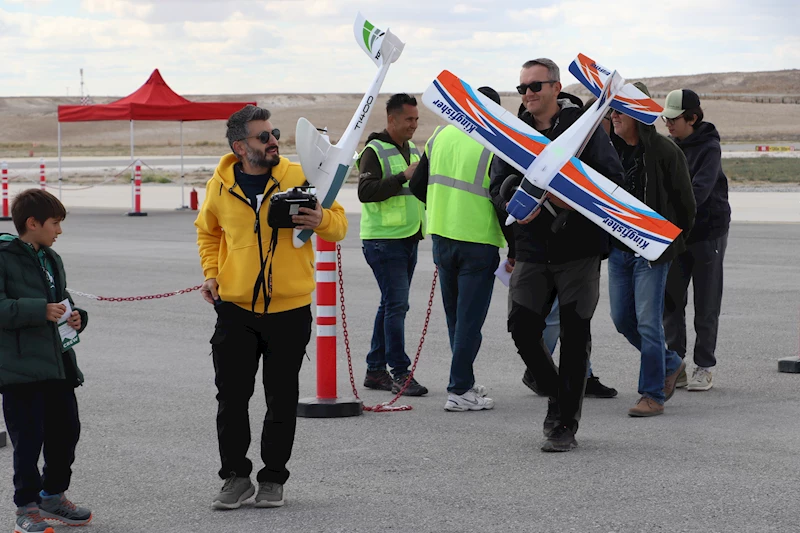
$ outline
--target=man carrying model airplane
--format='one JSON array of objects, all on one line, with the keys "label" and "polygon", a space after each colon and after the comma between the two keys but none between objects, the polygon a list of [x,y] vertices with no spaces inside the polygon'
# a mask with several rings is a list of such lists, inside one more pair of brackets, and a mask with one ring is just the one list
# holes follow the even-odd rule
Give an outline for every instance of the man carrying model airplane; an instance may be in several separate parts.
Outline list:
[{"label": "man carrying model airplane", "polygon": [[[544,393],[550,397],[544,428],[546,439],[542,451],[568,451],[577,445],[575,436],[580,418],[591,342],[590,322],[599,298],[600,261],[609,251],[609,238],[607,233],[579,213],[571,212],[562,228],[552,228],[555,219],[549,209],[538,209],[520,223],[516,234],[516,262],[510,283],[508,326],[520,355]],[[552,141],[565,132],[581,115],[581,108],[564,99],[557,98],[562,87],[559,68],[552,60],[542,58],[526,62],[522,67],[518,89],[524,108],[518,117]],[[593,134],[581,155],[581,160],[620,185],[623,179],[623,169],[606,133],[599,127]],[[561,321],[562,343],[559,369],[555,368],[542,341],[545,319],[556,296],[558,296]],[[490,171],[492,200],[500,208],[505,207],[505,200],[500,193],[501,185],[509,175],[516,173],[513,167],[498,157],[494,157]],[[568,206],[552,195],[547,195],[557,214]]]}]

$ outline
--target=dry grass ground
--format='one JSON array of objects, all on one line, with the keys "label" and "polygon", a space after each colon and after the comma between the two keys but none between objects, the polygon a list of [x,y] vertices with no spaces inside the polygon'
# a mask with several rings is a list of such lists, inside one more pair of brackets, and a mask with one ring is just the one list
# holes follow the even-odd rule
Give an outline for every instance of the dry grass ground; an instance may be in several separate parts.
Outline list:
[{"label": "dry grass ground", "polygon": [[[710,99],[703,102],[706,118],[715,124],[725,141],[800,141],[800,104],[772,104]],[[57,137],[57,105],[75,102],[65,98],[2,98],[0,102],[0,157],[25,157],[33,147],[36,156],[50,156],[56,153]],[[283,131],[282,146],[285,153],[294,151],[294,129],[298,118],[305,117],[318,127],[327,126],[334,142],[346,127],[360,100],[360,95],[343,94],[323,95],[239,95],[227,99],[253,99],[273,112],[273,124]],[[129,155],[129,124],[125,122],[85,122],[62,124],[63,155]],[[176,155],[179,151],[180,135],[179,124],[174,122],[138,121],[135,125],[136,152],[141,155]],[[223,120],[183,123],[184,154],[189,155],[215,155],[226,151]],[[442,121],[420,105],[420,123],[415,140],[423,143]],[[389,95],[381,95],[367,126],[367,132],[383,129],[386,120],[382,105]],[[515,111],[519,104],[519,96],[508,94],[502,100],[504,107]],[[666,133],[665,127],[658,123],[659,132]]]}]

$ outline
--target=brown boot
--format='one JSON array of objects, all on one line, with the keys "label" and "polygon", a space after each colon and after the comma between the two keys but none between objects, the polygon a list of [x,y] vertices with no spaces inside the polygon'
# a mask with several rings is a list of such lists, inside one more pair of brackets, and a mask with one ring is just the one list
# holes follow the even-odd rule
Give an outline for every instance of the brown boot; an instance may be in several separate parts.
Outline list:
[{"label": "brown boot", "polygon": [[685,370],[686,366],[685,362],[681,362],[680,366],[676,371],[669,375],[665,377],[664,391],[665,397],[665,401],[669,400],[673,395],[675,391],[678,378],[683,371],[685,376]]},{"label": "brown boot", "polygon": [[664,410],[664,406],[658,403],[652,399],[644,396],[642,396],[628,412],[629,416],[634,417],[649,417],[663,414]]}]

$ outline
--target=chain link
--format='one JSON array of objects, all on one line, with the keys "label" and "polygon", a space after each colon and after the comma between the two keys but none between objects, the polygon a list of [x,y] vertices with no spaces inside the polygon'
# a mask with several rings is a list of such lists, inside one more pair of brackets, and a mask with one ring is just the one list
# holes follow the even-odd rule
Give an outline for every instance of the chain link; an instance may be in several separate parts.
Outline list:
[{"label": "chain link", "polygon": [[[393,405],[403,394],[410,384],[420,357],[427,332],[431,314],[438,274],[438,270],[435,270],[424,324],[419,345],[411,369],[405,382],[400,390],[392,400],[373,406],[364,406],[363,411],[380,412],[392,412],[413,410],[411,405]],[[342,324],[343,336],[347,357],[349,376],[353,393],[356,399],[360,400],[355,383],[349,339],[346,316],[343,275],[341,256],[341,245],[337,244],[337,262],[339,283],[340,305],[342,316]]]},{"label": "chain link", "polygon": [[150,295],[126,297],[111,297],[99,296],[87,293],[77,291],[70,289],[66,290],[73,295],[83,297],[99,301],[120,302],[126,302],[158,299],[170,297],[188,293],[201,289],[203,285],[198,285],[196,286],[172,292]]}]

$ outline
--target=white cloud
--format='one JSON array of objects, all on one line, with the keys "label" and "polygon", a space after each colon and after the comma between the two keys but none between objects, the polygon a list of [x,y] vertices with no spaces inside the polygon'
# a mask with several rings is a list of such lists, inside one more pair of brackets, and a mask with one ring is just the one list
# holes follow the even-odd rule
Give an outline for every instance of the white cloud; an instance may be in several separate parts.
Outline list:
[{"label": "white cloud", "polygon": [[85,68],[87,85],[95,95],[125,95],[137,87],[156,66],[179,93],[321,92],[362,92],[376,70],[353,41],[352,23],[359,8],[377,26],[390,29],[407,43],[402,56],[389,72],[383,90],[421,92],[436,74],[446,68],[475,83],[489,83],[499,90],[513,90],[520,64],[534,57],[552,57],[564,71],[579,51],[630,78],[708,72],[787,69],[800,67],[800,42],[794,22],[800,15],[800,3],[777,0],[762,0],[758,6],[746,0],[678,0],[659,6],[657,16],[642,17],[640,3],[633,0],[606,0],[601,9],[591,0],[533,3],[523,0],[509,0],[492,7],[483,0],[459,0],[456,4],[423,0],[365,5],[362,0],[81,0],[73,10],[60,3],[57,8],[38,9],[48,0],[14,0],[13,8],[4,9],[0,1],[0,48],[4,53],[4,78],[0,95],[62,94],[67,86],[77,87],[77,69]]}]

